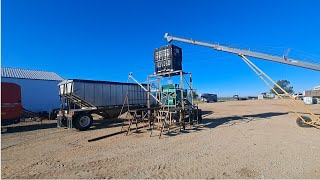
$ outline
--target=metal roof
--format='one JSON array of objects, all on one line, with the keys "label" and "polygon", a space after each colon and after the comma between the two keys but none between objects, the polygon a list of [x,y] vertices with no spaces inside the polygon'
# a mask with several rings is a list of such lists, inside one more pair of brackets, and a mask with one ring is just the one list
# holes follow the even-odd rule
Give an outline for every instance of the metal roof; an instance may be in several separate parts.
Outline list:
[{"label": "metal roof", "polygon": [[65,80],[54,72],[50,72],[34,70],[29,70],[17,68],[10,68],[2,67],[1,70],[1,77],[4,78],[15,78],[24,79],[43,80],[49,80],[60,81]]}]

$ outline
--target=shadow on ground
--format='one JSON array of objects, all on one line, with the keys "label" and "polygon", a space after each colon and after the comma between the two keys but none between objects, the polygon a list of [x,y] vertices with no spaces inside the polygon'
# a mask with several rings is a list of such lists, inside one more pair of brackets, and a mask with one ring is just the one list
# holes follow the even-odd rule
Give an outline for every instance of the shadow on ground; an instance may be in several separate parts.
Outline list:
[{"label": "shadow on ground", "polygon": [[[0,132],[3,134],[12,133],[25,132],[39,130],[54,128],[57,128],[57,121],[55,120],[50,120],[48,121],[38,122],[34,121],[30,122],[23,122],[12,125],[2,127],[3,130]],[[94,120],[92,127],[88,130],[87,131],[100,129],[107,128],[118,127],[122,125],[122,121],[118,119],[102,119],[100,120]]]},{"label": "shadow on ground", "polygon": [[[161,139],[179,135],[188,134],[194,132],[201,131],[210,128],[215,128],[219,126],[227,126],[238,125],[244,123],[248,123],[252,121],[262,120],[276,116],[279,116],[284,115],[289,113],[287,112],[283,113],[277,112],[270,112],[266,113],[254,114],[239,116],[233,116],[218,118],[205,118],[208,116],[214,113],[211,111],[202,111],[202,115],[203,119],[201,123],[190,126],[190,124],[186,124],[186,129],[180,131],[180,127],[171,128],[168,132],[168,129],[164,129],[163,136],[161,136]],[[114,136],[122,133],[126,133],[126,128],[125,131],[121,132],[120,131],[112,134],[109,134],[92,139],[88,140],[90,142],[99,140]],[[97,128],[112,127],[121,126],[121,123],[117,123],[119,124],[111,125],[106,124],[103,126]],[[152,137],[159,137],[160,132],[156,132]],[[135,132],[133,131],[132,133],[138,133],[141,131]],[[147,132],[150,133],[150,131]]]},{"label": "shadow on ground", "polygon": [[202,121],[202,127],[207,128],[214,128],[221,125],[226,125],[230,126],[243,123],[248,123],[252,121],[262,120],[268,118],[274,117],[275,116],[279,116],[284,115],[289,113],[287,112],[266,112],[268,113],[253,114],[249,115],[235,116],[231,116],[219,118],[209,118],[211,119],[204,118]]},{"label": "shadow on ground", "polygon": [[[218,118],[205,118],[214,113],[211,111],[203,111],[202,113],[203,121],[198,125],[194,126],[186,125],[186,130],[178,131],[180,130],[175,130],[167,132],[164,132],[164,135],[171,136],[175,136],[179,134],[187,134],[193,131],[200,131],[209,128],[215,128],[222,125],[225,126],[231,126],[258,120],[262,120],[266,118],[270,118],[275,116],[279,116],[283,115],[288,114],[288,112],[284,113],[276,112],[272,112],[256,114],[237,116],[233,116]],[[18,124],[10,127],[4,127],[8,130],[2,133],[9,133],[24,132],[38,130],[48,129],[53,128],[57,128],[56,121],[52,120],[53,121],[48,121],[43,123],[39,122],[36,124],[27,124],[29,125]],[[101,119],[99,120],[94,120],[92,127],[88,131],[96,130],[101,129],[107,128],[122,127],[122,119]],[[113,134],[112,134],[101,137],[96,137],[98,138],[94,140],[98,140],[116,135],[124,132],[118,132]]]},{"label": "shadow on ground", "polygon": [[213,111],[202,111],[202,118],[204,118],[214,113]]},{"label": "shadow on ground", "polygon": [[56,121],[52,120],[53,121],[43,123],[41,122],[30,122],[31,124],[24,124],[29,122],[22,122],[17,124],[16,124],[8,126],[1,127],[2,131],[1,130],[1,134],[11,133],[24,132],[38,130],[53,128],[55,128],[57,127]]},{"label": "shadow on ground", "polygon": [[106,128],[121,127],[122,125],[122,120],[120,119],[102,119],[98,120],[94,120],[93,124],[90,129],[86,130],[88,131],[102,129]]}]

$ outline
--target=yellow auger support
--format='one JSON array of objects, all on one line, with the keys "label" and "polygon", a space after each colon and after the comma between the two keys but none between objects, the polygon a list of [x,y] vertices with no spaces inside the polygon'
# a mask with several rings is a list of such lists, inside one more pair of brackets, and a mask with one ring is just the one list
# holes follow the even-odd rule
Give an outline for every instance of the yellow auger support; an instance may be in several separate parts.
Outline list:
[{"label": "yellow auger support", "polygon": [[[298,122],[302,122],[302,124],[305,124],[320,129],[320,117],[316,115],[305,105],[300,101],[298,101],[288,93],[280,86],[252,62],[245,56],[241,54],[239,54],[239,55],[246,64],[263,80],[276,95],[283,100],[284,104],[288,106],[288,108],[298,116],[297,123],[298,125]],[[310,116],[314,118],[314,120],[306,116],[302,116],[297,110],[297,109],[292,106],[287,100],[288,99],[283,98],[283,95],[279,94],[273,87],[271,83],[280,89],[284,94],[295,102],[295,104],[304,109]]]}]

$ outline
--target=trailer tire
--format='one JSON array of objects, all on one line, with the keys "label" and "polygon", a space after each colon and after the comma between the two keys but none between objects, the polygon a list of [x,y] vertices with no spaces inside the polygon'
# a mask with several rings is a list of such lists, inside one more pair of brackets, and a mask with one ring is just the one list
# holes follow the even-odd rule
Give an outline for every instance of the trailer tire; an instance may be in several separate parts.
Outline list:
[{"label": "trailer tire", "polygon": [[80,131],[83,131],[89,129],[90,127],[93,123],[93,118],[91,114],[79,114],[74,118],[73,122],[73,126]]},{"label": "trailer tire", "polygon": [[57,119],[58,112],[54,110],[52,110],[49,115],[49,120],[53,120]]},{"label": "trailer tire", "polygon": [[[299,116],[296,120],[297,125],[301,127],[313,127],[309,125],[303,122],[303,121]],[[310,122],[312,121],[312,119],[306,116],[301,116],[305,121]]]}]

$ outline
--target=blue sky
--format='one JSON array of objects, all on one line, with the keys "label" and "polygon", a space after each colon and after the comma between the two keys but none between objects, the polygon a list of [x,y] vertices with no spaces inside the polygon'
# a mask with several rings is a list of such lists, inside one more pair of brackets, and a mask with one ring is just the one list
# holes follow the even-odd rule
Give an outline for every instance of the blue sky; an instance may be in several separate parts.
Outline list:
[{"label": "blue sky", "polygon": [[[320,64],[320,1],[315,0],[297,1],[284,0],[280,2],[275,0],[227,1],[208,0],[204,1],[176,1],[164,0],[158,1],[140,0],[134,1],[106,0],[2,0],[2,43],[1,66],[50,71],[55,72],[65,78],[73,78],[118,81],[127,81],[128,72],[133,72],[135,77],[141,82],[145,81],[148,74],[152,74],[154,69],[153,58],[153,49],[168,44],[163,37],[166,32],[173,35],[183,37],[235,46],[280,55],[288,48],[292,49],[289,56],[314,61]],[[193,73],[194,86],[201,92],[216,93],[220,96],[230,96],[234,94],[244,95],[256,95],[269,89],[238,56],[221,52],[216,52],[208,48],[179,43],[173,43],[183,48],[183,70]],[[320,84],[320,72],[260,60],[252,59],[257,65],[275,80],[286,79],[290,81],[296,91],[302,91]]]}]

